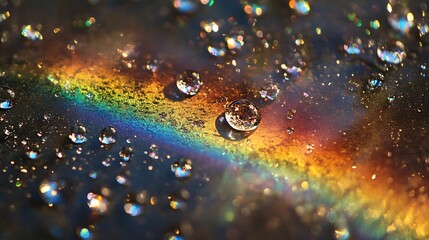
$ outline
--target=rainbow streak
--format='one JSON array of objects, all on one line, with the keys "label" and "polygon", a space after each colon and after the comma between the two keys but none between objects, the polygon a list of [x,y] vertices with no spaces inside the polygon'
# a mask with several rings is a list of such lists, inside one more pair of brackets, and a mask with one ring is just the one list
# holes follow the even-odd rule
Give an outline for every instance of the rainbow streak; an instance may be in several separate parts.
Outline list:
[{"label": "rainbow streak", "polygon": [[[354,168],[353,157],[346,152],[325,149],[320,145],[321,139],[309,138],[302,134],[295,134],[293,139],[284,131],[284,127],[272,112],[275,106],[268,106],[262,110],[263,120],[257,131],[247,139],[235,142],[227,140],[220,136],[215,126],[216,119],[224,110],[223,104],[215,102],[221,95],[208,86],[194,97],[180,101],[173,101],[165,97],[163,92],[166,85],[171,82],[171,76],[162,73],[154,76],[150,80],[141,81],[113,71],[109,66],[96,66],[88,68],[84,62],[74,59],[44,69],[45,75],[49,74],[55,91],[59,90],[68,98],[76,102],[93,105],[102,110],[112,112],[122,119],[126,119],[127,124],[153,132],[153,135],[186,150],[191,149],[221,159],[236,161],[250,161],[263,167],[269,173],[280,179],[286,179],[293,195],[313,194],[313,199],[305,203],[315,211],[326,206],[353,219],[364,229],[370,237],[396,239],[423,238],[429,237],[429,223],[427,219],[429,208],[421,208],[426,202],[426,195],[418,198],[410,198],[405,190],[389,180],[389,170],[377,172],[376,177],[372,177],[374,166],[363,163]],[[305,154],[306,145],[310,142],[316,145],[316,150],[310,154]],[[53,86],[46,80],[40,80],[46,85]],[[194,123],[199,121],[204,122],[203,126]],[[86,98],[88,94],[92,95],[91,99]]]}]

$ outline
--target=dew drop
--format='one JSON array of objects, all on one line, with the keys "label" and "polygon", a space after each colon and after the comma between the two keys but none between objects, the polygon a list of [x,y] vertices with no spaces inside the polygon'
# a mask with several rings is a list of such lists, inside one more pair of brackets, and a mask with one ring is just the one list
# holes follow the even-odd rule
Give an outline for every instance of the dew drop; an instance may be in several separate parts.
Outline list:
[{"label": "dew drop", "polygon": [[171,165],[171,171],[175,174],[176,178],[181,179],[186,179],[190,177],[192,172],[192,161],[189,159],[179,159],[181,160],[177,161]]},{"label": "dew drop", "polygon": [[169,240],[185,240],[185,239],[181,234],[180,236],[180,231],[178,230],[175,231],[170,233],[165,234],[165,235],[164,239]]},{"label": "dew drop", "polygon": [[394,41],[396,42],[389,42],[386,44],[379,45],[377,49],[377,54],[380,60],[386,62],[394,64],[398,64],[404,62],[402,61],[406,58],[406,54],[405,52],[403,43],[399,41]]},{"label": "dew drop", "polygon": [[78,144],[86,143],[87,139],[86,135],[87,131],[86,127],[81,124],[77,123],[78,124],[73,125],[70,130],[69,138],[73,143]]},{"label": "dew drop", "polygon": [[115,128],[111,126],[108,126],[101,130],[99,137],[99,141],[103,144],[107,144],[106,145],[112,144],[116,142],[117,132]]},{"label": "dew drop", "polygon": [[280,91],[278,84],[270,82],[271,83],[265,83],[267,84],[263,85],[259,92],[260,95],[263,100],[270,100],[272,101],[276,99]]},{"label": "dew drop", "polygon": [[60,203],[62,199],[60,190],[59,185],[56,181],[43,180],[40,185],[39,188],[41,195],[45,202],[50,205],[54,205]]},{"label": "dew drop", "polygon": [[13,89],[9,87],[5,86],[1,86],[0,89],[0,109],[2,109],[6,110],[12,108],[14,104],[15,100],[15,93]]},{"label": "dew drop", "polygon": [[229,125],[234,129],[240,131],[250,131],[255,130],[258,126],[261,120],[261,114],[259,108],[249,101],[245,99],[241,99],[233,102],[227,107],[225,113],[225,117]]},{"label": "dew drop", "polygon": [[183,93],[189,96],[191,96],[195,95],[199,91],[203,84],[203,82],[200,77],[199,73],[196,72],[191,70],[187,70],[177,75],[176,76],[176,85],[179,90]]}]

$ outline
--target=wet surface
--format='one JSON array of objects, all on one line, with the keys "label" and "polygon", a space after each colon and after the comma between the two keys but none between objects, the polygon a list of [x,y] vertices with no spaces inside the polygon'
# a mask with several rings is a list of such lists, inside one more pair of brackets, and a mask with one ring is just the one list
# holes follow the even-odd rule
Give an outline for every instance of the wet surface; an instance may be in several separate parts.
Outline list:
[{"label": "wet surface", "polygon": [[[260,239],[268,236],[272,239],[424,239],[429,236],[427,197],[428,146],[427,139],[429,108],[427,69],[429,58],[427,4],[423,2],[387,1],[203,1],[126,1],[102,0],[63,2],[22,0],[18,1],[0,1],[0,170],[0,239]],[[224,118],[229,105],[237,99],[248,99],[261,113],[256,127],[250,131],[239,131]],[[191,78],[176,77],[189,69],[199,74]]]}]

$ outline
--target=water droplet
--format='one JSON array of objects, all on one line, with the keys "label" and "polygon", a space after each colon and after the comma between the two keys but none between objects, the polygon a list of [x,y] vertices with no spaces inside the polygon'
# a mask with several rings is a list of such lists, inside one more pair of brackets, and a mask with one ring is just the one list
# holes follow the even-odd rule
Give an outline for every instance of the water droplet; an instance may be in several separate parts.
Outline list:
[{"label": "water droplet", "polygon": [[290,8],[296,11],[298,14],[303,15],[307,15],[310,11],[310,6],[308,2],[304,0],[290,0],[289,3]]},{"label": "water droplet", "polygon": [[169,204],[172,209],[177,210],[182,210],[186,209],[187,205],[186,201],[183,199],[179,197],[171,197],[170,195],[169,200],[170,198],[170,202]]},{"label": "water droplet", "polygon": [[181,160],[177,161],[171,165],[171,169],[177,178],[181,179],[185,179],[190,177],[191,176],[192,166],[192,161],[189,159],[179,159]]},{"label": "water droplet", "polygon": [[92,239],[92,232],[87,228],[81,228],[78,232],[79,237],[84,240],[88,240]]},{"label": "water droplet", "polygon": [[115,143],[116,142],[117,132],[115,128],[111,126],[109,126],[101,130],[99,137],[99,141],[103,144],[107,144],[106,145]]},{"label": "water droplet", "polygon": [[197,11],[199,7],[199,1],[195,0],[174,0],[173,3],[174,8],[180,13],[185,14],[191,14],[197,12]]},{"label": "water droplet", "polygon": [[37,144],[32,144],[26,147],[26,151],[25,152],[28,157],[28,158],[33,159],[33,160],[38,158],[41,150],[39,145]]},{"label": "water droplet", "polygon": [[40,40],[44,39],[43,38],[42,34],[31,26],[32,25],[26,25],[22,27],[22,33],[21,31],[22,36],[23,36],[33,41]]},{"label": "water droplet", "polygon": [[359,38],[350,38],[344,45],[344,50],[349,54],[359,54],[363,52],[363,47],[362,40]]},{"label": "water droplet", "polygon": [[132,203],[128,202],[124,204],[124,209],[126,213],[134,217],[137,216],[141,215],[143,210],[143,206],[137,203]]},{"label": "water droplet", "polygon": [[393,42],[389,42],[386,44],[379,45],[377,49],[377,54],[380,59],[382,61],[394,64],[398,64],[402,62],[406,58],[406,54],[405,52],[403,43],[399,41],[395,41]]},{"label": "water droplet", "polygon": [[144,69],[145,69],[151,72],[152,73],[156,73],[159,69],[160,64],[158,60],[156,59],[149,59],[148,61],[147,59],[145,66],[144,64]]},{"label": "water droplet", "polygon": [[244,31],[243,34],[238,34],[240,33],[230,35],[226,37],[225,36],[225,41],[228,48],[231,53],[234,54],[238,53],[238,51],[240,51],[244,45]]},{"label": "water droplet", "polygon": [[287,117],[290,121],[291,120],[293,119],[295,114],[296,114],[296,109],[289,109],[287,113]]},{"label": "water droplet", "polygon": [[227,107],[225,113],[225,117],[229,125],[234,129],[240,131],[248,131],[255,130],[258,126],[261,120],[261,115],[260,111],[254,104],[249,101],[245,99],[241,99],[233,102]]},{"label": "water droplet", "polygon": [[417,28],[419,32],[419,36],[422,37],[426,36],[429,32],[429,20],[424,18],[420,20],[417,24]]},{"label": "water droplet", "polygon": [[294,133],[294,128],[290,127],[287,128],[287,133],[290,134]]},{"label": "water droplet", "polygon": [[176,84],[178,89],[183,93],[189,96],[191,96],[195,95],[199,91],[203,84],[203,82],[200,77],[199,73],[190,70],[186,70],[186,71],[176,75]]},{"label": "water droplet", "polygon": [[155,160],[159,159],[159,147],[158,149],[157,145],[153,144],[150,146],[149,157]]},{"label": "water droplet", "polygon": [[368,79],[367,90],[372,93],[377,92],[380,90],[383,84],[384,80],[384,75],[380,73],[376,73],[378,74],[374,74]]},{"label": "water droplet", "polygon": [[77,123],[71,127],[69,137],[72,142],[77,144],[81,144],[86,142],[87,140],[86,134],[87,132],[86,127],[81,124]]},{"label": "water droplet", "polygon": [[346,240],[350,238],[350,234],[347,228],[343,228],[339,229],[335,229],[335,238],[339,240]]},{"label": "water droplet", "polygon": [[131,147],[123,147],[119,153],[120,158],[124,161],[127,161],[131,160],[131,159],[133,155],[133,148]]},{"label": "water droplet", "polygon": [[276,99],[280,91],[278,84],[277,84],[270,82],[262,86],[261,90],[259,92],[262,99],[266,100],[270,100],[272,101]]},{"label": "water droplet", "polygon": [[99,194],[95,194],[91,192],[87,194],[87,198],[88,202],[87,203],[92,212],[99,215],[105,214],[109,211],[110,205],[109,201],[103,196]]},{"label": "water droplet", "polygon": [[96,179],[98,175],[99,174],[95,171],[92,171],[89,173],[89,177],[93,179]]},{"label": "water droplet", "polygon": [[389,5],[392,3],[388,3],[388,21],[391,26],[395,29],[399,31],[403,34],[408,34],[414,25],[414,17],[407,6],[403,4],[397,3],[399,4]]},{"label": "water droplet", "polygon": [[124,185],[128,183],[128,178],[127,180],[126,176],[122,175],[118,175],[116,178],[117,182],[122,185]]},{"label": "water droplet", "polygon": [[165,235],[164,239],[169,240],[185,240],[185,239],[181,234],[180,236],[180,232],[181,231],[177,230],[176,231],[165,234]]},{"label": "water droplet", "polygon": [[9,87],[5,86],[1,86],[0,89],[0,109],[2,109],[6,110],[12,108],[14,104],[15,100],[15,93],[13,89]]},{"label": "water droplet", "polygon": [[52,205],[60,203],[62,199],[60,189],[58,183],[54,181],[44,180],[43,180],[40,185],[39,188],[40,194],[41,192],[42,197],[47,204]]}]

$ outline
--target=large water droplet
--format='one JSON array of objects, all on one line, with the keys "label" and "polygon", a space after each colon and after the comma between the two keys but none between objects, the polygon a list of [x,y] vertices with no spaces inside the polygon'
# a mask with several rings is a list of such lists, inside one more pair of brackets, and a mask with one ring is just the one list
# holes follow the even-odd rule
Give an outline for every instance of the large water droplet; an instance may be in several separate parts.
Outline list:
[{"label": "large water droplet", "polygon": [[103,196],[99,194],[95,194],[91,192],[87,194],[87,198],[88,202],[87,203],[92,212],[99,215],[105,214],[109,211],[110,205],[110,204],[106,197]]},{"label": "large water droplet", "polygon": [[0,109],[4,109],[6,110],[12,108],[14,104],[15,98],[15,93],[13,89],[9,87],[5,86],[1,86],[0,89]]},{"label": "large water droplet", "polygon": [[276,99],[280,91],[278,84],[277,84],[270,82],[265,84],[264,84],[260,90],[259,93],[262,99],[266,100],[270,100],[272,101]]},{"label": "large water droplet", "polygon": [[248,131],[255,130],[258,126],[261,120],[261,115],[260,111],[254,104],[249,101],[245,99],[241,99],[233,102],[227,107],[225,113],[225,117],[229,125],[234,129],[240,131]]},{"label": "large water droplet", "polygon": [[192,172],[192,161],[189,159],[179,159],[181,160],[177,161],[171,165],[171,169],[177,178],[181,179],[185,179],[190,177]]},{"label": "large water droplet", "polygon": [[405,48],[402,42],[398,41],[393,41],[395,42],[389,42],[385,44],[380,44],[378,48],[377,49],[377,54],[380,60],[384,61],[389,63],[396,64],[402,63],[405,58],[406,58],[406,54],[404,48]]},{"label": "large water droplet", "polygon": [[62,199],[60,190],[59,185],[56,181],[43,180],[40,185],[39,188],[40,194],[41,192],[42,197],[47,204],[52,205],[60,203]]},{"label": "large water droplet", "polygon": [[99,137],[99,141],[103,144],[107,144],[106,145],[115,143],[116,142],[117,132],[115,128],[111,126],[109,126],[101,130]]},{"label": "large water droplet", "polygon": [[183,93],[189,96],[191,96],[195,95],[199,91],[203,84],[203,82],[200,77],[199,73],[189,70],[187,70],[177,75],[176,76],[176,84],[178,89]]},{"label": "large water droplet", "polygon": [[86,127],[81,124],[77,123],[79,124],[76,124],[71,127],[69,137],[72,142],[77,144],[81,144],[87,141],[86,133],[87,133]]}]

